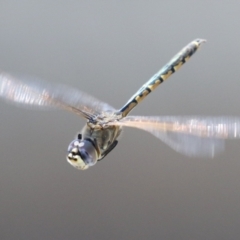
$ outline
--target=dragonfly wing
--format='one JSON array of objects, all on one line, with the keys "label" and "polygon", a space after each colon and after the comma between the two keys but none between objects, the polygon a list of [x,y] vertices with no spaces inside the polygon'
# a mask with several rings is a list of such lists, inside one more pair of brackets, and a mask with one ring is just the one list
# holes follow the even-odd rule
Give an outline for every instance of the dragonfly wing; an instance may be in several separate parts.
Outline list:
[{"label": "dragonfly wing", "polygon": [[164,117],[156,116],[151,117],[133,116],[129,116],[114,124],[123,126],[134,127],[147,131],[164,142],[175,150],[189,156],[195,156],[212,157],[216,154],[222,152],[224,149],[224,140],[229,139],[240,138],[240,118],[234,117],[208,117],[190,116],[186,117],[172,116],[162,116]]},{"label": "dragonfly wing", "polygon": [[11,102],[28,106],[36,106],[45,109],[50,107],[61,108],[75,113],[90,120],[91,117],[106,111],[114,111],[115,109],[109,105],[100,101],[93,97],[79,90],[61,84],[57,85],[51,84],[46,82],[28,78],[21,80],[3,72],[0,72],[0,97]]},{"label": "dragonfly wing", "polygon": [[224,151],[225,147],[225,143],[223,139],[209,138],[202,138],[195,136],[190,135],[181,133],[165,132],[156,132],[149,130],[151,131],[148,131],[165,143],[177,152],[178,152],[190,157],[201,157],[212,158],[218,154]]}]

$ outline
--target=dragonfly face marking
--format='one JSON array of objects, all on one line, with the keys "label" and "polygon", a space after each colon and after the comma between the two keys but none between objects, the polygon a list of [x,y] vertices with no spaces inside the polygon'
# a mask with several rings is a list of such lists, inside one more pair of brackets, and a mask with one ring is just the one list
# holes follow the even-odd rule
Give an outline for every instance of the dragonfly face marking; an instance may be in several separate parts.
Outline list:
[{"label": "dragonfly face marking", "polygon": [[0,71],[0,97],[10,102],[32,107],[45,108],[59,108],[76,114],[86,119],[87,123],[83,129],[69,145],[68,149],[67,160],[71,165],[78,169],[83,170],[87,169],[95,164],[109,154],[116,146],[123,127],[132,127],[145,130],[164,142],[175,150],[188,156],[201,156],[212,157],[213,154],[223,151],[224,147],[224,140],[229,139],[240,138],[240,117],[203,117],[191,116],[185,117],[175,116],[128,116],[131,110],[141,102],[149,94],[182,66],[198,49],[205,40],[197,39],[190,43],[177,54],[133,95],[121,109],[117,110],[105,103],[87,94],[76,89],[61,85],[52,85],[48,83],[33,81],[20,80]]}]

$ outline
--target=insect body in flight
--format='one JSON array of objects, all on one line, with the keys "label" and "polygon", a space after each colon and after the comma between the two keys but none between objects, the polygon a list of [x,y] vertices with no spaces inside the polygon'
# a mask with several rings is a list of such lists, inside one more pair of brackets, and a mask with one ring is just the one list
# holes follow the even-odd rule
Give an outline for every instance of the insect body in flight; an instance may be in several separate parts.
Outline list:
[{"label": "insect body in flight", "polygon": [[0,75],[0,97],[10,101],[31,106],[36,106],[40,108],[53,107],[64,109],[77,114],[87,120],[86,125],[73,141],[69,144],[68,151],[67,160],[70,164],[78,169],[84,170],[94,165],[108,154],[117,145],[119,137],[124,126],[138,128],[149,132],[164,142],[175,150],[189,156],[199,156],[212,157],[215,153],[223,151],[224,147],[224,140],[231,138],[240,138],[240,119],[236,117],[203,117],[191,116],[187,117],[171,116],[128,116],[129,112],[160,84],[176,71],[198,50],[200,46],[206,40],[196,39],[190,43],[185,47],[136,92],[120,110],[117,110],[105,103],[100,101],[89,95],[76,89],[60,85],[54,86],[47,83],[34,81],[30,82],[19,80],[3,72]]}]

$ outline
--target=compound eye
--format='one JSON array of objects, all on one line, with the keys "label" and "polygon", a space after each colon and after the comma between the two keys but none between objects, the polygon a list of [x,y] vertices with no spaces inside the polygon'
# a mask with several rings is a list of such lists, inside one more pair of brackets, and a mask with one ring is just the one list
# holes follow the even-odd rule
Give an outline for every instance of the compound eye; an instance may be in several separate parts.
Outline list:
[{"label": "compound eye", "polygon": [[82,140],[75,139],[77,140],[72,141],[69,146],[68,149],[67,161],[73,166],[78,169],[83,170],[84,170],[96,164],[98,158],[96,149],[95,148],[90,141],[86,140]]},{"label": "compound eye", "polygon": [[89,166],[89,167],[95,165],[96,163],[96,161],[91,154],[84,149],[81,149],[80,151],[80,155],[83,160],[85,163],[85,164]]}]

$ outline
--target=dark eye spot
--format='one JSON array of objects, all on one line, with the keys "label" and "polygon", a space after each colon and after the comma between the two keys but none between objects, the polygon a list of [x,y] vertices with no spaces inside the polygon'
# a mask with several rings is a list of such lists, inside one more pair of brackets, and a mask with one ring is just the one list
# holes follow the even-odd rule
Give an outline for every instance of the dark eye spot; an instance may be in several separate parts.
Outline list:
[{"label": "dark eye spot", "polygon": [[80,151],[82,152],[80,153],[81,157],[85,162],[89,159],[89,155],[88,152],[84,151]]}]

